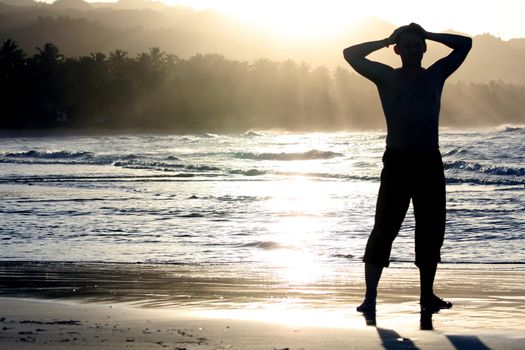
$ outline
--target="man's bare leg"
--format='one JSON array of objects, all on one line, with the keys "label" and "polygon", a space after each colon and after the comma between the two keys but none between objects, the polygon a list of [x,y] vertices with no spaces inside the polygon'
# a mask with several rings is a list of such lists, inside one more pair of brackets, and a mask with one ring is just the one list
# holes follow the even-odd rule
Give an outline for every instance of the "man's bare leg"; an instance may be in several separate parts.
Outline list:
[{"label": "man's bare leg", "polygon": [[436,273],[437,269],[437,263],[432,263],[419,266],[420,278],[420,302],[421,308],[432,312],[436,312],[442,309],[448,309],[452,307],[452,303],[439,298],[434,294],[433,290],[433,286]]},{"label": "man's bare leg", "polygon": [[361,305],[357,307],[357,311],[362,312],[375,312],[376,307],[377,289],[378,284],[383,270],[383,266],[373,264],[369,263],[365,263],[365,280],[366,286],[365,299]]}]

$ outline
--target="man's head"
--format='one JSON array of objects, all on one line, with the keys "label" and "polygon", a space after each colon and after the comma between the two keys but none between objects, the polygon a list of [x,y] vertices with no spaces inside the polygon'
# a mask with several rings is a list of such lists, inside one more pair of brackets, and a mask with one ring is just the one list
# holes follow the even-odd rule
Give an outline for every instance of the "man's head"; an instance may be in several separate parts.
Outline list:
[{"label": "man's head", "polygon": [[409,25],[398,35],[394,49],[395,53],[400,55],[404,66],[409,66],[420,65],[424,54],[427,49],[424,34],[418,27]]}]

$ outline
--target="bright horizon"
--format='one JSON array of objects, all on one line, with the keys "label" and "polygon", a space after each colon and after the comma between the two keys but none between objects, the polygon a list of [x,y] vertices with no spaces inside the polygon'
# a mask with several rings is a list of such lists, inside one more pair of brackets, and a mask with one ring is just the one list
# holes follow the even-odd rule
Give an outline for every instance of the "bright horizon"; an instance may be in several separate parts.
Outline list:
[{"label": "bright horizon", "polygon": [[[525,38],[525,27],[521,17],[525,10],[525,0],[475,1],[440,0],[438,7],[436,1],[401,0],[395,1],[375,0],[344,2],[333,0],[306,0],[301,1],[259,0],[248,1],[238,0],[156,0],[171,5],[181,5],[201,10],[210,9],[239,19],[261,27],[283,37],[306,40],[310,38],[327,37],[341,33],[360,18],[374,16],[397,25],[401,25],[416,21],[429,31],[442,31],[451,29],[471,35],[489,33],[505,40],[516,38]],[[116,2],[116,0],[85,0],[89,2]],[[54,0],[39,0],[50,4]]]}]

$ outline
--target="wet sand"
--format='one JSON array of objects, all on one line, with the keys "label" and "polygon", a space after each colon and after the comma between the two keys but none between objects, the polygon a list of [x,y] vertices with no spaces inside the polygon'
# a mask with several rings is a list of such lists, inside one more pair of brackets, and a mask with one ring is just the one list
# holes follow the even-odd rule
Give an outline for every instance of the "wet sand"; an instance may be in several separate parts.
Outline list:
[{"label": "wet sand", "polygon": [[208,267],[198,271],[184,266],[163,266],[147,265],[0,263],[0,349],[58,349],[65,348],[100,349],[104,348],[127,349],[431,349],[522,349],[525,342],[525,299],[524,272],[508,266],[496,269],[465,266],[440,269],[436,280],[436,292],[454,303],[454,307],[423,319],[426,330],[420,329],[422,319],[419,311],[417,270],[413,268],[391,268],[386,271],[380,286],[379,303],[374,326],[368,325],[364,317],[354,310],[364,291],[359,271],[344,281],[291,284],[261,276],[257,278],[244,278]]}]

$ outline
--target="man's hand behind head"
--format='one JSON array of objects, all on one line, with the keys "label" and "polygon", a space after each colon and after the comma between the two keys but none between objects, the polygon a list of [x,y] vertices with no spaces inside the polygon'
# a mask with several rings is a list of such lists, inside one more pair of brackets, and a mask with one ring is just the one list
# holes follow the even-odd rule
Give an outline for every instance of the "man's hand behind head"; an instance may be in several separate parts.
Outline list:
[{"label": "man's hand behind head", "polygon": [[409,27],[421,32],[425,38],[427,37],[428,33],[422,26],[416,23],[412,22],[413,23],[410,23],[408,27]]},{"label": "man's hand behind head", "polygon": [[386,39],[388,45],[395,45],[400,35],[401,34],[409,27],[408,25],[404,25],[394,30],[392,34]]}]

